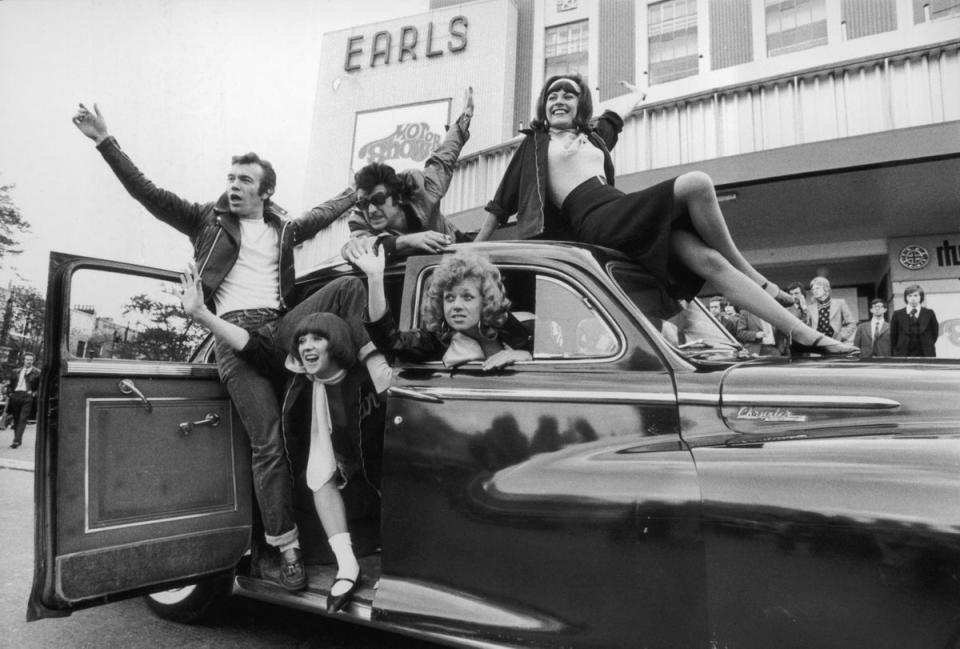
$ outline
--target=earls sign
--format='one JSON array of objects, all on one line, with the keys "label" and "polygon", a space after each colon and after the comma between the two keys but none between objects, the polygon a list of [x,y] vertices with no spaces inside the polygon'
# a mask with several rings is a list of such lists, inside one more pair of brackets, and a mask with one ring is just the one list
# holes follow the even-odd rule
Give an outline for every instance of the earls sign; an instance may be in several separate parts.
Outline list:
[{"label": "earls sign", "polygon": [[892,281],[904,281],[960,278],[960,245],[951,242],[951,233],[946,235],[893,239],[889,242]]},{"label": "earls sign", "polygon": [[445,33],[442,33],[442,27],[437,29],[432,21],[427,24],[425,35],[415,26],[402,26],[397,34],[384,30],[374,33],[368,42],[366,35],[351,36],[347,39],[344,68],[348,72],[354,72],[363,68],[365,64],[370,68],[391,64],[393,51],[396,50],[396,62],[401,64],[408,60],[417,60],[421,52],[427,59],[443,56],[445,52],[456,53],[465,50],[467,46],[468,19],[464,16],[459,15],[450,19]]}]

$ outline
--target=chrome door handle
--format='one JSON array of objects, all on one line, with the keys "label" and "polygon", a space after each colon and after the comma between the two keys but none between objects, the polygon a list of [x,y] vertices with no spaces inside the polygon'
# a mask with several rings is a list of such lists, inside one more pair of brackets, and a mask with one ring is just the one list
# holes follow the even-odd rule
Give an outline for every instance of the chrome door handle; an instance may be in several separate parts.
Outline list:
[{"label": "chrome door handle", "polygon": [[132,380],[128,379],[123,379],[118,384],[118,388],[122,394],[127,395],[133,394],[140,399],[145,409],[148,413],[152,413],[152,405],[142,392],[138,389]]},{"label": "chrome door handle", "polygon": [[184,436],[188,435],[193,431],[196,426],[208,425],[214,427],[218,426],[220,422],[220,416],[215,413],[209,413],[205,415],[204,419],[193,422],[183,422],[178,425],[179,429]]}]

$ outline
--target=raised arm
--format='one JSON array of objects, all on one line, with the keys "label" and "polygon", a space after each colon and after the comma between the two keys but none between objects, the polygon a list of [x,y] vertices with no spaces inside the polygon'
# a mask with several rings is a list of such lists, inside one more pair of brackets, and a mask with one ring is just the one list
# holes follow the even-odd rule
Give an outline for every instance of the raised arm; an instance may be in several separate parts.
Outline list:
[{"label": "raised arm", "polygon": [[190,237],[192,242],[202,226],[203,218],[203,206],[183,199],[172,192],[158,187],[144,175],[121,149],[115,138],[109,134],[104,117],[95,103],[92,114],[82,103],[72,119],[80,132],[96,142],[97,148],[129,194],[149,211],[152,215]]},{"label": "raised arm", "polygon": [[332,224],[351,209],[356,204],[356,190],[350,185],[335,196],[316,206],[294,221],[295,230],[294,243],[298,244],[314,237],[318,232]]},{"label": "raised arm", "polygon": [[367,290],[368,300],[368,316],[371,321],[378,321],[387,313],[387,305],[384,286],[384,277],[385,256],[371,251],[351,251],[348,260],[364,272],[368,280]]},{"label": "raised arm", "polygon": [[242,351],[250,339],[250,334],[242,328],[224,320],[213,313],[204,305],[203,291],[195,262],[190,261],[186,270],[181,275],[181,301],[186,314],[200,324],[211,331],[216,337],[237,351]]},{"label": "raised arm", "polygon": [[[423,181],[424,190],[434,202],[439,202],[448,190],[456,164],[463,147],[470,137],[469,127],[474,111],[473,92],[471,86],[466,93],[464,109],[461,115],[449,128],[442,142],[425,163]],[[426,224],[432,227],[434,224]]]}]

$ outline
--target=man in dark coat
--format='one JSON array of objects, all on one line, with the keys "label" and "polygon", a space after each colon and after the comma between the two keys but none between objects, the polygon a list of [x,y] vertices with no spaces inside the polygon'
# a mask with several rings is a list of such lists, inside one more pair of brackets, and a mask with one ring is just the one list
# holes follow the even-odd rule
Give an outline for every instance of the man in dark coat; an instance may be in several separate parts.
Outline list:
[{"label": "man in dark coat", "polygon": [[895,311],[892,316],[890,326],[892,351],[894,356],[936,357],[935,343],[939,335],[939,324],[934,311],[922,306],[925,296],[923,289],[918,285],[910,285],[904,291],[904,299],[906,307]]},{"label": "man in dark coat", "polygon": [[27,352],[23,355],[23,365],[12,372],[8,378],[9,392],[10,396],[8,401],[7,412],[13,417],[14,439],[9,448],[17,449],[22,445],[22,440],[27,421],[32,414],[34,399],[38,390],[41,371],[34,365],[35,358],[33,353]]}]

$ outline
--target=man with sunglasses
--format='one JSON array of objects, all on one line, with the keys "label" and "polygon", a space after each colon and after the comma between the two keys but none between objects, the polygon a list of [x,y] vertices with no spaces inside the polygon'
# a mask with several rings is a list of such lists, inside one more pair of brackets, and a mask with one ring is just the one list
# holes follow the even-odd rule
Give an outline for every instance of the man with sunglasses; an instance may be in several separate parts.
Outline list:
[{"label": "man with sunglasses", "polygon": [[358,254],[382,247],[388,259],[423,252],[429,253],[438,252],[451,243],[467,241],[466,237],[443,217],[438,206],[449,187],[458,157],[469,136],[469,126],[474,107],[471,87],[467,94],[465,108],[458,120],[449,128],[443,141],[428,159],[422,171],[414,169],[397,172],[391,166],[381,163],[370,163],[355,173],[356,193],[356,207],[347,219],[351,238],[342,249],[343,257],[349,260],[354,252]]}]

